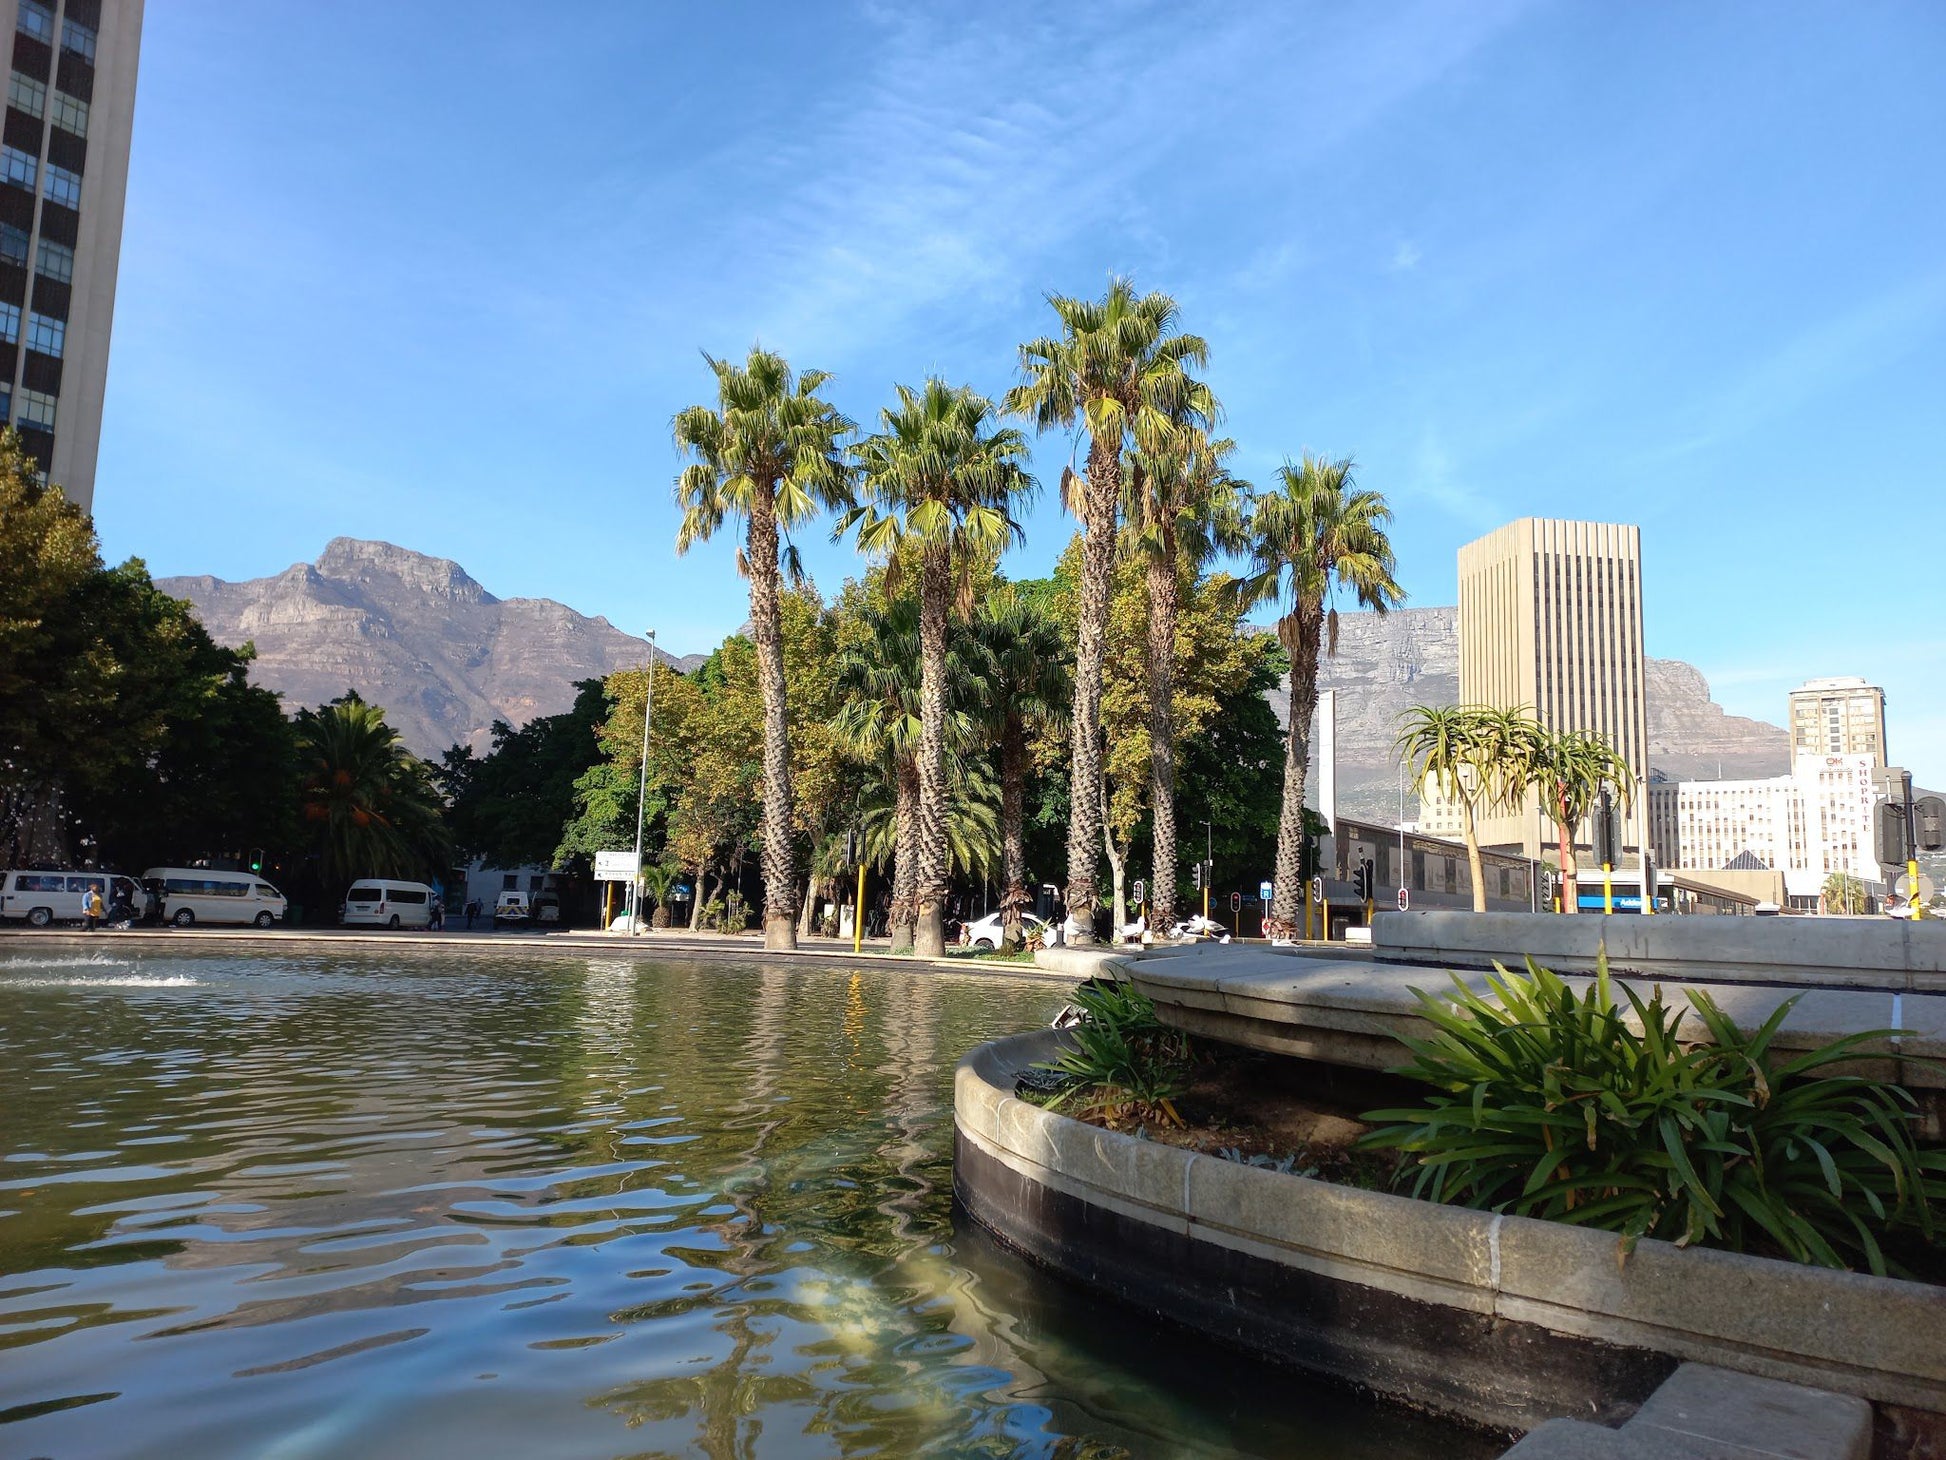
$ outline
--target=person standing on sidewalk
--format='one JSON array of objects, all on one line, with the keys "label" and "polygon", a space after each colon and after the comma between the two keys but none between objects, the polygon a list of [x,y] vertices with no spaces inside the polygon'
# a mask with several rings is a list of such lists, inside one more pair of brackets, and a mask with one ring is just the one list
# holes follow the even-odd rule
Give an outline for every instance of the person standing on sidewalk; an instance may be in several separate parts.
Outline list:
[{"label": "person standing on sidewalk", "polygon": [[97,931],[104,913],[104,904],[99,890],[91,885],[84,893],[82,903],[83,918],[85,931],[91,933]]}]

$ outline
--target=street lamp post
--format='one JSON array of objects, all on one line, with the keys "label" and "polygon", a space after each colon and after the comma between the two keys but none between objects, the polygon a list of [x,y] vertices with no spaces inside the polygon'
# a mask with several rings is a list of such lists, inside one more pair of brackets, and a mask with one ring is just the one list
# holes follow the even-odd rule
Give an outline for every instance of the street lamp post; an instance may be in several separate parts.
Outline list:
[{"label": "street lamp post", "polygon": [[638,810],[634,852],[635,872],[631,879],[629,900],[630,934],[637,937],[640,931],[639,898],[641,883],[641,860],[645,812],[647,761],[652,703],[656,632],[652,627],[648,632],[649,656],[645,699],[640,778],[638,788]]},{"label": "street lamp post", "polygon": [[1206,837],[1206,855],[1204,861],[1203,888],[1203,917],[1206,923],[1209,917],[1210,884],[1213,873],[1213,836],[1212,823],[1205,819]]}]

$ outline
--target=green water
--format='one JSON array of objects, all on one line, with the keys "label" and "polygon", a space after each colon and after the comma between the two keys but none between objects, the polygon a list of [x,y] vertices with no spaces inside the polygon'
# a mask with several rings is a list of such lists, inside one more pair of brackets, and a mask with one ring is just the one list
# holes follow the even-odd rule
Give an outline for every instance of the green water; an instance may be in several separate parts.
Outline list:
[{"label": "green water", "polygon": [[1471,1456],[1492,1445],[1255,1365],[1086,1296],[999,1249],[952,1208],[950,1075],[958,1054],[988,1037],[1044,1024],[1062,1001],[1058,987],[1000,976],[574,958],[182,956],[37,957],[26,935],[0,940],[0,1456],[251,1457],[1017,1455]]}]

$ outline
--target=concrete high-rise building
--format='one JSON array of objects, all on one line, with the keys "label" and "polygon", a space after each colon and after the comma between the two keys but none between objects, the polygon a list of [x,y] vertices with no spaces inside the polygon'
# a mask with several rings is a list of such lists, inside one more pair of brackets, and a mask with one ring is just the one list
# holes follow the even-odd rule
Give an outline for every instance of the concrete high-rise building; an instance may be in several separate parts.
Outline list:
[{"label": "concrete high-rise building", "polygon": [[[1547,730],[1598,733],[1627,765],[1646,797],[1648,744],[1640,528],[1629,525],[1523,518],[1460,548],[1459,554],[1460,699],[1464,703],[1528,709]],[[1519,848],[1532,857],[1555,843],[1555,832],[1531,791],[1522,808],[1482,819],[1480,834],[1484,844]],[[1622,839],[1630,847],[1639,846],[1641,835],[1632,829]],[[1626,824],[1637,826],[1647,819],[1640,807]]]},{"label": "concrete high-rise building", "polygon": [[1875,768],[1886,767],[1885,700],[1883,689],[1860,677],[1813,678],[1789,694],[1789,723],[1793,755],[1861,755],[1870,757]]},{"label": "concrete high-rise building", "polygon": [[144,0],[0,0],[0,22],[11,65],[0,160],[0,402],[0,417],[14,425],[45,473],[85,510],[92,510],[122,230]]},{"label": "concrete high-rise building", "polygon": [[1682,869],[1771,869],[1782,873],[1792,905],[1814,910],[1827,877],[1840,872],[1874,885],[1879,876],[1872,835],[1872,815],[1882,798],[1869,755],[1806,753],[1795,756],[1791,775],[1757,780],[1686,782],[1675,785],[1676,843],[1673,865]]}]

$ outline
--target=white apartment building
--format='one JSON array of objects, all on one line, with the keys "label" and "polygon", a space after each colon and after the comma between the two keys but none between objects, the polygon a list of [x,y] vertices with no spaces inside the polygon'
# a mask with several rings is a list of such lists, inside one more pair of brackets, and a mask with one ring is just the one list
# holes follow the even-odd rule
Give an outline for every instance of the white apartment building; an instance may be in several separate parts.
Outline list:
[{"label": "white apartment building", "polygon": [[[1794,904],[1814,907],[1828,875],[1841,871],[1872,885],[1879,880],[1872,835],[1872,812],[1880,796],[1874,777],[1873,755],[1799,754],[1790,775],[1757,780],[1678,783],[1674,788],[1674,848],[1677,869],[1706,870],[1757,866],[1783,872],[1787,892]],[[1670,792],[1658,788],[1665,806]]]}]

